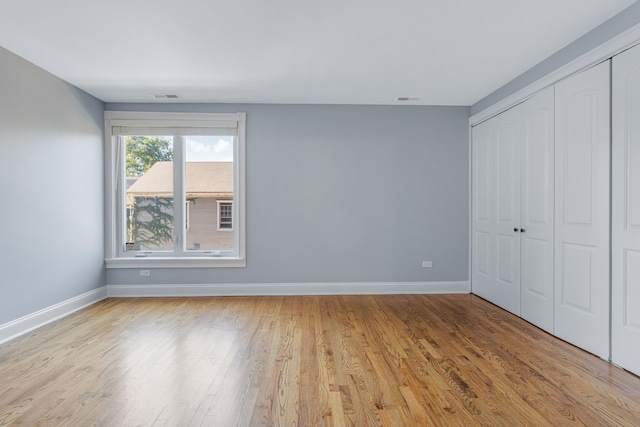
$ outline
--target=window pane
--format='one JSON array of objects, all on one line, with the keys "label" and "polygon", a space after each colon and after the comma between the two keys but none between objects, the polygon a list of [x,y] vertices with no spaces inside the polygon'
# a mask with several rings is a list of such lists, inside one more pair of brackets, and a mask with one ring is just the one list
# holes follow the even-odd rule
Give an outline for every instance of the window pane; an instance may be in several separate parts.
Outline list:
[{"label": "window pane", "polygon": [[173,203],[173,137],[143,136],[129,136],[125,138],[126,184],[125,238],[127,244],[124,250],[139,250],[154,251],[173,250],[173,232],[174,226]]},{"label": "window pane", "polygon": [[[234,234],[231,228],[232,209],[230,204],[234,196],[234,136],[188,136],[186,140],[186,163],[185,167],[186,183],[186,200],[190,202],[189,213],[189,228],[186,232],[186,250],[234,250]],[[227,200],[229,208],[228,215],[229,226],[224,229],[220,228],[219,205],[220,200]]]}]

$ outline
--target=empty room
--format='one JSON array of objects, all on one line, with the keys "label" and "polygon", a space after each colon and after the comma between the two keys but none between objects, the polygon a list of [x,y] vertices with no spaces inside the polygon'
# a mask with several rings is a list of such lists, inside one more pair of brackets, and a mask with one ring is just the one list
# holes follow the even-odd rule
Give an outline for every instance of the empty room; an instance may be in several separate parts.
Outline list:
[{"label": "empty room", "polygon": [[2,0],[0,10],[0,426],[640,426],[640,4],[633,0],[445,1],[158,1]]}]

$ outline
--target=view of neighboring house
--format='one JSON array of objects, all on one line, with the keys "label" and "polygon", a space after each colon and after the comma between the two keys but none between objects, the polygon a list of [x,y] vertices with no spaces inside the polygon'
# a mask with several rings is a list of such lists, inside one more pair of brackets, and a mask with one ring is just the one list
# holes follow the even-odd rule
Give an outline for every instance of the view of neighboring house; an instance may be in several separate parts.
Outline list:
[{"label": "view of neighboring house", "polygon": [[[186,162],[186,187],[185,226],[187,230],[185,246],[186,250],[227,250],[233,248],[232,200],[233,196],[233,162]],[[170,206],[173,195],[173,161],[157,162],[136,180],[128,178],[127,205],[128,227],[144,226],[152,221],[152,215],[149,211],[137,212],[135,206],[144,206],[159,200]],[[171,247],[172,241],[166,241],[160,244],[149,245],[142,241],[134,241],[141,244],[143,249],[163,250]],[[163,213],[172,219],[173,215],[170,208],[163,208]]]}]

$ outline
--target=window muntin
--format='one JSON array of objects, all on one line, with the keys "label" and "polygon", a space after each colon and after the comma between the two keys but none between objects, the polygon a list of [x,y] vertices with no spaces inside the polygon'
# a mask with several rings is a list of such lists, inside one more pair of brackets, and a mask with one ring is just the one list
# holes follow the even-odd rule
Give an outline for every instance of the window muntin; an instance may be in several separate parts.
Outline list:
[{"label": "window muntin", "polygon": [[[113,195],[106,201],[109,206],[107,226],[110,235],[107,260],[107,267],[122,267],[143,265],[182,266],[244,266],[244,114],[193,114],[165,113],[160,114],[150,113],[105,112],[107,141],[111,140],[107,189]],[[133,141],[153,145],[153,158],[141,167],[143,155],[133,156]],[[231,217],[224,220],[234,227],[219,229],[219,201],[231,203]],[[156,259],[196,259],[203,258],[202,262],[174,262],[152,263]],[[154,232],[141,233],[145,226]],[[184,207],[174,211],[173,206]],[[225,208],[224,214],[228,216],[229,210]],[[139,237],[144,234],[146,240]]]}]

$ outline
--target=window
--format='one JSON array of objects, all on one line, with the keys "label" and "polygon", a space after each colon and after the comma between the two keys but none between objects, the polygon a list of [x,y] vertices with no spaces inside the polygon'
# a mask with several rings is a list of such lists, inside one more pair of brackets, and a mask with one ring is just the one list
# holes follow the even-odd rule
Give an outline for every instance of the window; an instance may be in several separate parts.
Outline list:
[{"label": "window", "polygon": [[218,230],[232,230],[233,219],[232,218],[232,202],[226,202],[218,201]]},{"label": "window", "polygon": [[177,267],[246,266],[244,254],[244,135],[245,113],[218,114],[105,112],[105,130],[108,148],[107,169],[107,228],[108,234],[107,267]]}]

